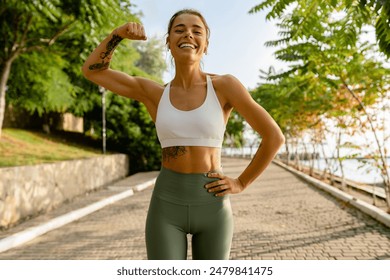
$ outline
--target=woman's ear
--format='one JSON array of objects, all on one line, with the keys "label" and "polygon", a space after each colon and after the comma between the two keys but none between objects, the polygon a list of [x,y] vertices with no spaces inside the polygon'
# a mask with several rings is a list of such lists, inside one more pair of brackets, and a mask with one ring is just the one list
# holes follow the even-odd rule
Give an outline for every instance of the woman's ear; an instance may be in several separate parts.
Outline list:
[{"label": "woman's ear", "polygon": [[209,45],[209,41],[207,39],[205,50],[204,48],[204,52],[207,56],[208,47]]},{"label": "woman's ear", "polygon": [[166,45],[168,50],[170,50],[169,39],[169,37],[167,37],[166,40]]}]

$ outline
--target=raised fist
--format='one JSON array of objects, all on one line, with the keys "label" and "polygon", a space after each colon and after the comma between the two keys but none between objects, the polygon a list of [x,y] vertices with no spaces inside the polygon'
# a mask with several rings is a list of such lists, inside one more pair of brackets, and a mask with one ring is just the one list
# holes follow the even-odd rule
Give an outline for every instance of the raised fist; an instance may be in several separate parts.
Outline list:
[{"label": "raised fist", "polygon": [[130,22],[121,26],[116,29],[116,34],[123,38],[126,38],[132,40],[145,40],[147,39],[143,25],[134,22]]}]

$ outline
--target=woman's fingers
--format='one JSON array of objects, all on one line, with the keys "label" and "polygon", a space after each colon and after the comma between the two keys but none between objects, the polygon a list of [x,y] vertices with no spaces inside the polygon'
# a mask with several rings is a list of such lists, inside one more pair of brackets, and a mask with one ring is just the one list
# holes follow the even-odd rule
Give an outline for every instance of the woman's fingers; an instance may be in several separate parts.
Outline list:
[{"label": "woman's fingers", "polygon": [[140,23],[130,22],[132,23],[128,23],[127,31],[128,37],[128,39],[137,40],[145,40],[147,39],[143,25],[139,24]]},{"label": "woman's fingers", "polygon": [[208,192],[213,193],[217,196],[223,196],[229,194],[235,194],[240,192],[244,189],[241,183],[238,179],[234,179],[218,173],[208,173],[208,177],[213,178],[217,178],[221,179],[207,184],[205,186]]},{"label": "woman's fingers", "polygon": [[146,40],[147,38],[143,25],[138,23],[133,22],[129,22],[117,28],[116,32],[120,37],[125,38],[132,40]]}]

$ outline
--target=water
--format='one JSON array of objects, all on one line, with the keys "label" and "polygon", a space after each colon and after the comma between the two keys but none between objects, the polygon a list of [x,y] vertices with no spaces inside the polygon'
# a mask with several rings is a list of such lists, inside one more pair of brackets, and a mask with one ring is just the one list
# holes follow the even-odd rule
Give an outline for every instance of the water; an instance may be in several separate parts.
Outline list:
[{"label": "water", "polygon": [[[353,181],[368,184],[383,184],[383,180],[379,169],[373,165],[374,161],[372,160],[365,160],[370,163],[364,164],[359,160],[357,159],[347,159],[342,162],[345,178]],[[252,157],[255,152],[256,152],[256,148],[251,149],[247,147],[243,148],[223,148],[222,154],[229,156],[243,156]],[[331,167],[331,172],[335,175],[341,177],[341,171],[338,164],[337,159],[328,159],[332,162]],[[314,168],[319,170],[323,170],[326,168],[326,164],[325,159],[315,159],[314,162]],[[309,161],[300,161],[302,165],[310,166]],[[390,166],[390,158],[387,158],[387,165]]]},{"label": "water", "polygon": [[[342,164],[344,171],[345,178],[351,180],[362,183],[369,184],[383,184],[383,179],[380,171],[377,167],[373,166],[374,161],[370,160],[365,164],[357,159],[347,159],[342,161]],[[327,159],[332,162],[330,171],[335,175],[341,177],[342,174],[337,159]],[[325,159],[318,159],[314,161],[314,168],[319,170],[323,170],[326,168],[326,164]],[[309,161],[301,161],[302,164],[308,166],[310,165]],[[390,159],[387,159],[387,163],[389,166]]]}]

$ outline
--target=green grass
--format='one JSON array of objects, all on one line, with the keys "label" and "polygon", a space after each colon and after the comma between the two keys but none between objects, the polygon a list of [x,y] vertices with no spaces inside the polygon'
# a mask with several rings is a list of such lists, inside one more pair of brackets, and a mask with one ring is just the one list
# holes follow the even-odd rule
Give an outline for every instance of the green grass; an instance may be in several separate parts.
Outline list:
[{"label": "green grass", "polygon": [[31,165],[66,160],[99,156],[101,155],[101,151],[97,149],[75,142],[72,142],[60,137],[39,132],[16,129],[3,129],[2,134],[2,138],[0,138],[0,167],[12,166]]}]

